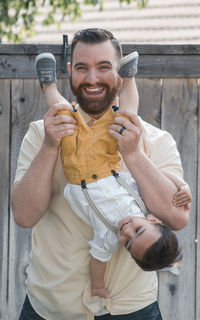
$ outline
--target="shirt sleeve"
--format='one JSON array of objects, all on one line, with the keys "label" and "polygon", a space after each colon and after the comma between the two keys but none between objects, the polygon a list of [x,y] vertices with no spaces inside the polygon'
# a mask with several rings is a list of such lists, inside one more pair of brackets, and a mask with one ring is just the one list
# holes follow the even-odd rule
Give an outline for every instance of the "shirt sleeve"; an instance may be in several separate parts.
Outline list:
[{"label": "shirt sleeve", "polygon": [[183,178],[183,171],[181,163],[180,155],[178,151],[176,143],[172,136],[168,132],[159,129],[143,121],[142,122],[143,129],[142,140],[142,146],[144,151],[154,164],[164,173],[170,173],[174,175],[179,178]]},{"label": "shirt sleeve", "polygon": [[102,238],[102,233],[98,231],[93,228],[94,234],[93,238],[92,240],[88,242],[90,246],[90,250],[89,251],[92,256],[96,259],[102,262],[106,262],[110,260],[112,256],[112,252],[113,252],[117,251],[118,247],[118,240],[116,234],[115,234],[110,230],[107,229],[107,230],[103,237]]},{"label": "shirt sleeve", "polygon": [[17,163],[17,168],[15,176],[15,180],[14,182],[20,181],[23,176],[29,167],[39,150],[41,146],[44,136],[44,131],[43,120],[39,120],[30,124],[29,129],[24,138],[22,142],[21,146]]}]

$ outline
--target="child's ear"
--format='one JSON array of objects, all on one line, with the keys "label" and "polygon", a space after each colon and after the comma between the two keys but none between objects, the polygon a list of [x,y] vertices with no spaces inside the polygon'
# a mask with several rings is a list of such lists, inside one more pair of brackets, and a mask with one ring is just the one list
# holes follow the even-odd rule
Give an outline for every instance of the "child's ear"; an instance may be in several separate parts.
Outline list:
[{"label": "child's ear", "polygon": [[150,222],[156,224],[154,223],[158,224],[161,224],[162,222],[162,221],[158,219],[158,218],[151,214],[150,213],[147,217],[147,220],[150,221]]},{"label": "child's ear", "polygon": [[71,64],[69,63],[67,63],[67,68],[70,75],[71,75]]}]

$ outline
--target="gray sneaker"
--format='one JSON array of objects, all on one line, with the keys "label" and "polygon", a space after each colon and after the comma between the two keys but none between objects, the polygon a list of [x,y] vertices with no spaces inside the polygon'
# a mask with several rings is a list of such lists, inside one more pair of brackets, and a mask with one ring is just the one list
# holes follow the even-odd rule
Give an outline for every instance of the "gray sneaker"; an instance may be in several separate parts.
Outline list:
[{"label": "gray sneaker", "polygon": [[36,57],[35,64],[38,79],[42,87],[42,84],[48,84],[55,83],[57,82],[56,75],[56,61],[54,55],[50,53],[41,53]]},{"label": "gray sneaker", "polygon": [[138,58],[138,53],[139,52],[135,51],[130,54],[122,58],[119,63],[119,69],[118,74],[123,78],[130,78],[134,77],[137,72]]}]

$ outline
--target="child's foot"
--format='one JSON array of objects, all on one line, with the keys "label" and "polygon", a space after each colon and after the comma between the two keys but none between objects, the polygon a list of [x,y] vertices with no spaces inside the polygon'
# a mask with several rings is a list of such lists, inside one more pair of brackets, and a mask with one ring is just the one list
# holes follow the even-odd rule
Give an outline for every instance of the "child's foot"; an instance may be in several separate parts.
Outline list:
[{"label": "child's foot", "polygon": [[57,82],[56,75],[56,61],[54,55],[50,53],[41,53],[43,54],[39,54],[36,58],[35,63],[37,74],[37,76],[41,86],[42,88],[42,84],[48,84],[55,83]]},{"label": "child's foot", "polygon": [[139,52],[135,51],[130,54],[122,58],[119,63],[119,69],[118,74],[123,78],[133,78],[137,72],[138,58],[138,53]]}]

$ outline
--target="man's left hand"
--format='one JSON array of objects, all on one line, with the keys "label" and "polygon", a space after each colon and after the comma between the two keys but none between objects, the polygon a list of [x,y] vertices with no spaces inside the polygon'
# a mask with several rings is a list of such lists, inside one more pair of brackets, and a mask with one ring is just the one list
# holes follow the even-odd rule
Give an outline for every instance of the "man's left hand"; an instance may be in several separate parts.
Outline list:
[{"label": "man's left hand", "polygon": [[119,151],[124,159],[130,155],[132,155],[140,151],[139,143],[140,141],[142,131],[142,127],[140,121],[138,117],[135,113],[128,111],[122,111],[124,112],[120,112],[120,114],[128,118],[120,117],[115,117],[112,124],[108,127],[108,131],[118,142],[118,147]]}]

